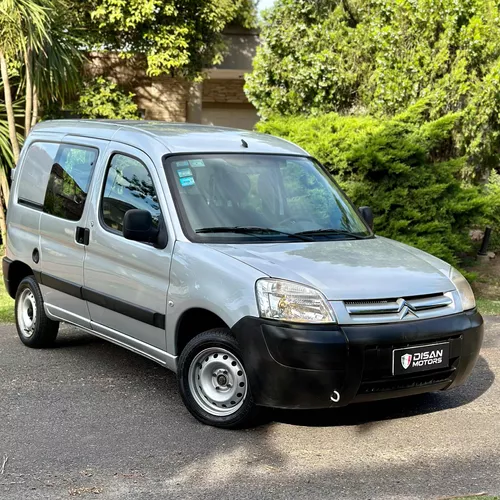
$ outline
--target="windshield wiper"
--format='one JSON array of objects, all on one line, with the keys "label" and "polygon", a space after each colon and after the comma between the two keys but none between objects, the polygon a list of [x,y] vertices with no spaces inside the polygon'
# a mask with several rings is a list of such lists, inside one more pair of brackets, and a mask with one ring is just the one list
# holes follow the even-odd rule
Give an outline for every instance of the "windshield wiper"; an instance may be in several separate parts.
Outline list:
[{"label": "windshield wiper", "polygon": [[305,235],[298,233],[290,233],[270,228],[254,226],[236,226],[230,227],[220,226],[211,227],[201,228],[195,230],[196,233],[230,233],[253,234],[265,234],[265,233],[286,235],[286,236],[295,238],[304,241],[314,241],[314,239]]},{"label": "windshield wiper", "polygon": [[303,231],[293,234],[296,235],[306,235],[310,236],[319,235],[328,235],[328,234],[345,236],[354,238],[355,239],[367,239],[371,236],[364,236],[354,233],[350,232],[346,230],[330,228],[319,228],[319,229]]}]

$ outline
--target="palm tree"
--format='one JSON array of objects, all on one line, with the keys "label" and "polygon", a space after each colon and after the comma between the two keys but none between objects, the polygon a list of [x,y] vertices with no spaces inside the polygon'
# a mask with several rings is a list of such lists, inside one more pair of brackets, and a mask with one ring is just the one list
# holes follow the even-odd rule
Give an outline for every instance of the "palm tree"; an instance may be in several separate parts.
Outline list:
[{"label": "palm tree", "polygon": [[31,119],[33,98],[32,67],[30,63],[33,52],[42,48],[44,43],[50,39],[50,35],[47,30],[50,20],[50,12],[56,9],[52,0],[0,0],[0,70],[4,88],[4,94],[9,130],[9,135],[15,163],[19,160],[20,147],[16,132],[15,120],[11,87],[9,77],[8,62],[22,58],[26,66],[26,83],[25,124]]},{"label": "palm tree", "polygon": [[62,101],[64,97],[77,89],[81,80],[81,65],[83,58],[79,49],[81,44],[77,38],[65,28],[69,22],[69,12],[64,0],[0,0],[0,72],[3,85],[4,107],[6,118],[2,125],[4,134],[6,123],[11,150],[5,153],[5,135],[0,151],[8,161],[0,170],[0,211],[0,229],[4,241],[5,236],[1,221],[3,206],[7,207],[9,196],[9,186],[5,172],[5,168],[16,164],[19,158],[21,137],[19,136],[17,118],[12,89],[12,78],[9,73],[9,63],[23,62],[19,71],[20,75],[15,82],[18,94],[24,94],[24,138],[38,120],[40,103],[48,103],[52,101]]},{"label": "palm tree", "polygon": [[54,103],[62,105],[67,98],[75,95],[83,84],[83,63],[85,59],[82,49],[81,40],[75,30],[71,32],[66,29],[63,22],[60,18],[64,13],[51,19],[50,32],[50,40],[46,41],[42,49],[35,52],[32,59],[33,75],[33,110],[30,125],[27,132],[37,123],[39,106]]},{"label": "palm tree", "polygon": [[[14,158],[10,140],[9,127],[7,116],[7,108],[4,102],[0,99],[0,233],[2,236],[2,241],[5,241],[6,228],[4,204],[7,205],[8,201],[9,186],[8,179],[8,173],[14,165]],[[22,113],[20,109],[19,103],[14,103],[12,107],[12,111],[14,115],[14,119],[21,117]],[[21,137],[20,131],[15,129],[16,137],[18,141]],[[0,81],[0,96],[5,93]]]}]

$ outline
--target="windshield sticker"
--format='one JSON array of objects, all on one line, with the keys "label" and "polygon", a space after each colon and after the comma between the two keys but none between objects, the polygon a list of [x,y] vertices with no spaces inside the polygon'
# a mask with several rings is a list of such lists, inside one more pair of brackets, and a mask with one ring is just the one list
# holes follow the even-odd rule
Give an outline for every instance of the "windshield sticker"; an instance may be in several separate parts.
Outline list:
[{"label": "windshield sticker", "polygon": [[194,186],[195,182],[193,175],[188,177],[181,177],[179,180],[180,183],[182,187]]},{"label": "windshield sticker", "polygon": [[193,160],[189,160],[189,164],[190,166],[195,168],[200,167],[205,167],[204,161],[201,159],[195,159]]},{"label": "windshield sticker", "polygon": [[189,166],[189,162],[186,160],[182,160],[184,161],[179,161],[175,162],[176,167],[187,167]]},{"label": "windshield sticker", "polygon": [[181,169],[178,169],[177,171],[178,175],[180,178],[192,176],[192,172],[190,168],[185,168]]}]

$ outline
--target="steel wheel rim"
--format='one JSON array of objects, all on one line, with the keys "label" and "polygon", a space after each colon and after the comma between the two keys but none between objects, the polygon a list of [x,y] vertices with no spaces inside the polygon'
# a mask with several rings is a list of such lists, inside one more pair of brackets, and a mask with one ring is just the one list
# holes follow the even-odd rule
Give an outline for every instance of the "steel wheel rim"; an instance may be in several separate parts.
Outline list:
[{"label": "steel wheel rim", "polygon": [[33,293],[28,287],[21,294],[17,307],[17,317],[20,329],[23,335],[28,338],[32,336],[34,332],[37,316],[37,312],[36,301]]},{"label": "steel wheel rim", "polygon": [[248,383],[245,370],[239,359],[228,350],[218,347],[205,349],[196,355],[190,364],[188,376],[189,389],[197,404],[204,410],[214,416],[227,416],[233,414],[240,409],[246,399]]}]

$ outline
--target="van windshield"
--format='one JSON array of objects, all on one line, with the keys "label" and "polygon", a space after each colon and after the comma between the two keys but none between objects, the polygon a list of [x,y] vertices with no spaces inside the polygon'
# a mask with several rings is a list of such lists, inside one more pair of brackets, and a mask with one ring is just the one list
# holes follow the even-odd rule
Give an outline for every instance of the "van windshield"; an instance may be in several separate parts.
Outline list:
[{"label": "van windshield", "polygon": [[371,233],[340,189],[315,161],[309,158],[291,156],[239,154],[204,154],[166,157],[164,162],[168,180],[185,233],[192,241],[228,242],[297,241],[322,241],[326,239],[357,239],[370,237]]}]

